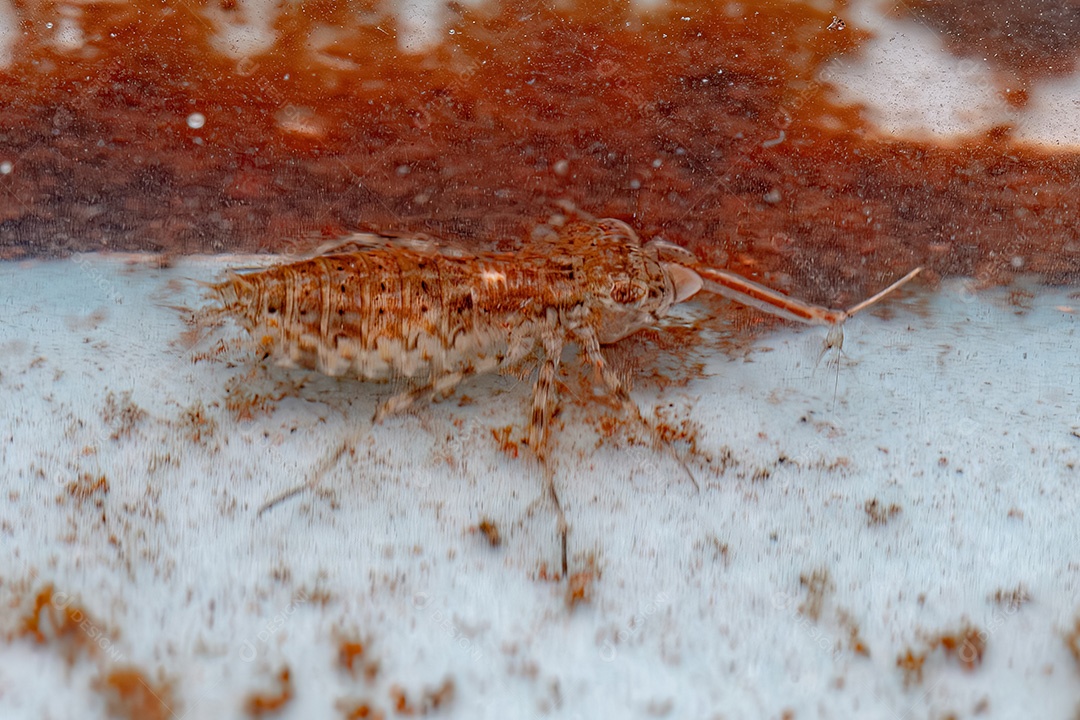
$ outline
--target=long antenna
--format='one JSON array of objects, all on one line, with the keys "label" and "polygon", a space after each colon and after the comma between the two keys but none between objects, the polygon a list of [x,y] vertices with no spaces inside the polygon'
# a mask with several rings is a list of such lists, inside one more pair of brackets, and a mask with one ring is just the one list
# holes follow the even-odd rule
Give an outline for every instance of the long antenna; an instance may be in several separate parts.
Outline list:
[{"label": "long antenna", "polygon": [[866,308],[875,303],[904,285],[918,275],[924,269],[921,266],[914,269],[902,278],[895,282],[891,285],[873,296],[861,302],[849,309],[845,313],[846,317],[849,318]]},{"label": "long antenna", "polygon": [[919,266],[885,289],[847,310],[839,310],[811,304],[784,294],[731,272],[707,267],[698,266],[693,268],[703,279],[703,289],[782,318],[811,325],[827,325],[836,326],[897,290],[918,275],[924,269]]}]

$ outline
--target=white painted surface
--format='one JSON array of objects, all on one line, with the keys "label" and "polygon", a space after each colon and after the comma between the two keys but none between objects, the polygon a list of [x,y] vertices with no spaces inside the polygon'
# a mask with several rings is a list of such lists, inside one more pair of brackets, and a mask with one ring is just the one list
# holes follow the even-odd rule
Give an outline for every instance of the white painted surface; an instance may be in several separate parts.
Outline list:
[{"label": "white painted surface", "polygon": [[[781,329],[756,342],[744,358],[698,347],[708,377],[662,392],[639,377],[634,397],[645,411],[668,402],[701,426],[700,449],[717,457],[729,448],[733,466],[718,476],[698,468],[698,493],[667,454],[597,443],[591,422],[610,409],[567,410],[557,441],[559,488],[569,523],[572,571],[596,558],[592,601],[567,609],[564,583],[537,579],[540,564],[559,568],[553,514],[538,499],[543,480],[529,459],[502,456],[490,429],[524,421],[529,388],[509,378],[488,378],[461,388],[475,404],[444,402],[370,428],[369,417],[388,387],[315,378],[283,400],[271,415],[240,423],[223,407],[227,380],[245,369],[199,362],[171,345],[184,327],[164,303],[193,302],[165,285],[171,278],[213,278],[224,261],[193,258],[168,271],[109,257],[79,256],[73,261],[0,264],[0,471],[3,485],[1,577],[5,632],[28,607],[19,581],[54,585],[118,637],[103,665],[127,664],[173,679],[181,717],[238,717],[249,693],[273,690],[275,673],[288,664],[298,688],[283,717],[340,717],[339,699],[361,696],[386,709],[393,684],[415,697],[451,677],[457,689],[447,717],[774,717],[791,708],[798,718],[967,716],[985,698],[987,718],[1065,717],[1080,703],[1078,668],[1062,639],[1080,608],[1080,526],[1075,521],[1080,456],[1076,317],[1054,308],[1071,303],[1065,291],[1035,288],[1030,311],[1008,305],[1004,291],[975,295],[962,281],[888,302],[891,320],[860,317],[847,328],[848,363],[837,376],[818,359],[822,333]],[[103,717],[103,700],[92,684],[102,667],[82,660],[69,669],[59,650],[18,640],[0,645],[0,717]],[[938,650],[927,656],[923,682],[906,688],[896,655],[925,648],[921,636],[960,628],[965,618],[987,633],[983,665],[970,673]],[[320,493],[304,495],[256,519],[259,504],[292,484],[349,432],[361,433],[355,452],[325,477]],[[341,634],[364,637],[381,668],[373,685],[352,679],[334,667]],[[128,437],[115,440],[101,417],[107,394],[126,392],[148,415]],[[64,498],[66,484],[83,472],[106,475],[111,488],[101,509]],[[797,610],[807,598],[798,578],[824,569],[834,585],[816,622]],[[183,411],[200,401],[217,428],[200,444],[185,430]],[[995,605],[987,597],[1022,583],[1034,599],[1018,609]],[[874,498],[903,510],[884,525],[870,526],[863,504]],[[486,515],[502,529],[503,546],[492,549],[471,528]],[[851,651],[843,612],[855,621],[870,657]]]}]

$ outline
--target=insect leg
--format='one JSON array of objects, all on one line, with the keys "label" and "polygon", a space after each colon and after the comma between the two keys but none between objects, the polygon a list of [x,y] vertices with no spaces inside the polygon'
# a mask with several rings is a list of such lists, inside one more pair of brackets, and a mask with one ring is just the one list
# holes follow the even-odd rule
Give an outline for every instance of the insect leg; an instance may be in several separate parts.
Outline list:
[{"label": "insect leg", "polygon": [[587,362],[597,370],[608,389],[621,403],[629,401],[629,397],[617,375],[611,370],[602,352],[599,341],[594,329],[590,326],[583,325],[575,329],[575,337],[578,342]]},{"label": "insect leg", "polygon": [[338,447],[335,451],[327,456],[312,472],[307,482],[292,488],[276,496],[264,503],[258,511],[256,517],[260,517],[266,512],[274,507],[306,490],[314,490],[323,476],[336,465],[340,458],[359,440],[359,433],[353,433],[344,441]]},{"label": "insect leg", "polygon": [[556,511],[558,531],[561,543],[561,558],[562,576],[567,577],[568,564],[567,553],[568,526],[556,488],[554,472],[547,461],[546,443],[557,400],[557,375],[564,343],[559,331],[557,312],[549,309],[546,323],[542,332],[542,342],[545,356],[540,367],[533,391],[533,397],[528,430],[528,443],[539,460],[543,470],[546,488]]},{"label": "insect leg", "polygon": [[612,371],[603,355],[596,333],[591,326],[582,326],[576,329],[575,334],[587,361],[598,369],[605,384],[619,405],[619,409],[629,415],[631,419],[646,429],[653,438],[655,447],[663,446],[678,463],[698,491],[701,487],[683,460],[670,445],[664,442],[657,428],[645,418],[631,398],[616,374]]},{"label": "insect leg", "polygon": [[563,340],[557,332],[557,318],[553,309],[549,314],[548,323],[544,330],[542,339],[545,357],[541,363],[537,379],[534,384],[532,406],[528,430],[528,445],[542,461],[546,454],[546,444],[550,425],[554,412],[557,395],[556,382],[563,346]]},{"label": "insect leg", "polygon": [[430,394],[432,400],[441,399],[449,396],[464,378],[464,372],[453,372],[440,375],[429,382],[417,387],[395,395],[380,403],[372,421],[376,423],[380,422],[387,416],[399,413],[407,408],[424,395]]}]

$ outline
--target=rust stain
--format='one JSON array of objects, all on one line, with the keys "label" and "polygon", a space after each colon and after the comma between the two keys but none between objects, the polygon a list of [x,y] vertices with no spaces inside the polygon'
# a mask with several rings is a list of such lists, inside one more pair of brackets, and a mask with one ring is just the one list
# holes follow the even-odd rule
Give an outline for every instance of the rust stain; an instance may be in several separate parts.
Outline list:
[{"label": "rust stain", "polygon": [[[1080,273],[1080,204],[1073,202],[1080,161],[1073,153],[1017,147],[1006,127],[952,146],[874,138],[856,108],[835,105],[821,71],[828,59],[857,51],[866,34],[844,19],[844,4],[760,3],[744,17],[707,0],[683,0],[641,15],[616,0],[593,0],[556,7],[512,0],[481,8],[452,6],[441,45],[411,54],[398,48],[396,23],[374,2],[334,0],[285,6],[275,23],[276,44],[262,55],[235,59],[218,52],[200,1],[184,13],[150,0],[85,5],[81,21],[87,45],[66,51],[46,28],[51,4],[17,5],[21,33],[11,66],[0,74],[0,97],[8,108],[0,154],[12,163],[0,212],[0,258],[107,248],[183,252],[264,249],[294,252],[310,233],[334,235],[358,228],[426,231],[476,245],[518,244],[549,211],[551,199],[566,199],[595,214],[625,219],[648,238],[659,234],[695,250],[706,262],[758,277],[783,272],[787,290],[828,306],[841,306],[920,263],[937,275],[970,274],[986,284],[1004,282],[1021,270],[1054,282],[1075,281]],[[1071,56],[1072,47],[1048,47],[1057,58]],[[1025,37],[1042,27],[1035,23],[1015,29]]]},{"label": "rust stain", "polygon": [[99,651],[98,638],[113,639],[113,634],[106,630],[104,624],[97,620],[65,594],[56,592],[53,585],[49,584],[36,593],[32,610],[21,618],[18,636],[31,638],[38,644],[57,645],[64,650],[68,662],[73,663],[77,656],[84,654],[94,657]]},{"label": "rust stain", "polygon": [[246,714],[254,718],[261,717],[281,711],[294,698],[294,689],[289,668],[285,666],[278,675],[278,690],[274,693],[256,693],[249,696],[244,705]]},{"label": "rust stain", "polygon": [[173,696],[173,691],[170,684],[165,682],[157,683],[148,680],[142,672],[135,668],[127,667],[111,671],[98,684],[100,689],[105,692],[109,711],[112,717],[127,718],[131,720],[168,720],[177,716],[180,706]]}]

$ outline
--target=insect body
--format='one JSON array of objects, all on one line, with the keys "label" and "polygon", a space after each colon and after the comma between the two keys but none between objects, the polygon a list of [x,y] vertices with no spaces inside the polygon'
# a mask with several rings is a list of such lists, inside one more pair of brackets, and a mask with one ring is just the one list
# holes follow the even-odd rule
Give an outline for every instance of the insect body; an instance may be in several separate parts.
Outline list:
[{"label": "insect body", "polygon": [[613,395],[625,400],[625,389],[608,368],[600,347],[658,323],[670,307],[705,288],[786,318],[840,327],[844,320],[913,277],[917,270],[890,288],[849,311],[831,310],[798,301],[728,272],[702,266],[691,253],[659,240],[642,244],[632,229],[617,219],[571,222],[553,239],[534,242],[515,253],[461,252],[431,242],[357,235],[312,258],[243,274],[232,272],[209,288],[222,305],[216,312],[234,317],[252,336],[266,356],[282,365],[303,367],[334,376],[351,375],[363,380],[415,379],[415,387],[384,402],[376,413],[376,421],[426,395],[437,398],[449,395],[463,378],[478,373],[511,370],[538,359],[540,368],[533,390],[527,443],[542,458],[555,405],[555,383],[563,347],[575,342]]},{"label": "insect body", "polygon": [[467,253],[448,250],[430,242],[357,236],[316,257],[246,274],[230,273],[223,281],[210,286],[226,314],[235,317],[268,356],[279,364],[312,369],[330,375],[351,375],[364,380],[417,379],[417,387],[383,402],[375,418],[403,409],[420,396],[445,397],[468,375],[511,369],[538,356],[541,368],[534,386],[528,445],[542,455],[555,402],[554,387],[562,350],[567,343],[577,343],[613,393],[622,393],[618,379],[608,371],[600,347],[657,322],[672,304],[687,299],[703,286],[698,274],[681,266],[660,261],[658,247],[642,244],[626,223],[611,219],[569,224],[554,240],[534,242],[518,253]]}]

